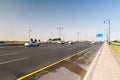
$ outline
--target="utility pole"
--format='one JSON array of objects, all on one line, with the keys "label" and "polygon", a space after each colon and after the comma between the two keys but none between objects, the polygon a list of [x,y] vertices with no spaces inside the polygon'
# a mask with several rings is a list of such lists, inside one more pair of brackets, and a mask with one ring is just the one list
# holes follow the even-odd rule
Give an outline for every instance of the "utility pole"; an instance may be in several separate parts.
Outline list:
[{"label": "utility pole", "polygon": [[84,40],[88,41],[88,35],[86,33],[85,37],[86,39]]},{"label": "utility pole", "polygon": [[76,33],[78,37],[78,42],[79,40],[79,38],[80,32],[78,32]]},{"label": "utility pole", "polygon": [[61,40],[61,31],[65,28],[61,27],[57,27],[57,29],[59,32],[59,37]]},{"label": "utility pole", "polygon": [[62,38],[64,42],[64,40],[65,34],[62,34]]},{"label": "utility pole", "polygon": [[108,28],[109,32],[107,33],[109,33],[108,38],[109,36],[108,41],[110,46],[111,33],[110,21],[110,19],[106,19],[104,22],[104,23],[108,22]]},{"label": "utility pole", "polygon": [[31,38],[31,36],[30,32],[33,30],[29,30],[29,42]]},{"label": "utility pole", "polygon": [[53,33],[51,33],[51,39],[53,39]]},{"label": "utility pole", "polygon": [[105,31],[106,40],[108,43],[108,29],[103,30]]}]

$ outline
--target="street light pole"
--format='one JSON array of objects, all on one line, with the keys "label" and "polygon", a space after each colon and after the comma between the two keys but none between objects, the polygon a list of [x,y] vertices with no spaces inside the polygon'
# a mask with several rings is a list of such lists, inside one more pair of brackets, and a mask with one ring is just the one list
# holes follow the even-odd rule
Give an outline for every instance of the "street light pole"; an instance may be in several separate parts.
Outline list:
[{"label": "street light pole", "polygon": [[77,32],[78,40],[79,42],[79,38],[80,32]]},{"label": "street light pole", "polygon": [[109,45],[110,45],[111,33],[110,34],[111,30],[110,23],[110,18],[109,20]]},{"label": "street light pole", "polygon": [[51,33],[51,39],[53,39],[53,33]]},{"label": "street light pole", "polygon": [[109,27],[109,39],[108,37],[109,41],[108,40],[109,44],[110,45],[111,33],[110,34],[111,30],[110,23],[110,19],[106,19],[104,22],[105,24],[107,20],[108,21]]},{"label": "street light pole", "polygon": [[104,33],[106,41],[109,42],[108,39],[108,29],[103,30],[105,31],[105,35]]},{"label": "street light pole", "polygon": [[31,38],[30,32],[33,30],[29,30],[29,41]]},{"label": "street light pole", "polygon": [[57,29],[59,32],[59,37],[61,40],[61,31],[65,28],[61,27],[57,27]]},{"label": "street light pole", "polygon": [[103,30],[105,31],[106,40],[108,43],[108,29]]}]

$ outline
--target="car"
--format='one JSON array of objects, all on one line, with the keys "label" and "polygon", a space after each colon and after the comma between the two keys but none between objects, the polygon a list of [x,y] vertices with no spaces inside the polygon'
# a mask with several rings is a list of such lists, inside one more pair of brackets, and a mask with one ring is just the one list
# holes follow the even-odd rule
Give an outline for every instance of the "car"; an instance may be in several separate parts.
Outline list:
[{"label": "car", "polygon": [[57,41],[58,44],[64,44],[66,42],[62,41]]},{"label": "car", "polygon": [[72,41],[67,42],[70,44],[74,44],[76,42]]},{"label": "car", "polygon": [[96,42],[93,41],[90,43],[94,44]]},{"label": "car", "polygon": [[34,46],[39,46],[39,43],[35,42],[30,42],[23,44],[27,47]]}]

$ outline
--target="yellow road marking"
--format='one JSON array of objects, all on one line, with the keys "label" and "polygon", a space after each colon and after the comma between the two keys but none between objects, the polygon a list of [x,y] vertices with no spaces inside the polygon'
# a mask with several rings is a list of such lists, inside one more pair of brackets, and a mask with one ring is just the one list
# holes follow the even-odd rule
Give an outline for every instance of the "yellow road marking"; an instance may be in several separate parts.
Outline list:
[{"label": "yellow road marking", "polygon": [[91,47],[76,53],[72,55],[60,60],[53,63],[49,65],[39,69],[28,74],[17,79],[15,80],[22,80],[35,74],[42,71],[55,65],[66,60],[71,58],[77,55],[86,51],[87,51],[93,47],[95,46],[93,46]]}]

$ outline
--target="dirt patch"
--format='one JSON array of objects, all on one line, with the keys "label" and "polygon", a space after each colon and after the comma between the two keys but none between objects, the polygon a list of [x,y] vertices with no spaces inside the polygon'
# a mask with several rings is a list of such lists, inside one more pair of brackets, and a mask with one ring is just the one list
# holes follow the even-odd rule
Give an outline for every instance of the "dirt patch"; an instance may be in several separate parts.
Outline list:
[{"label": "dirt patch", "polygon": [[68,69],[72,72],[76,73],[76,74],[80,75],[81,79],[83,80],[84,77],[86,73],[86,71],[81,67],[77,64],[69,61],[65,61],[65,64],[63,64],[64,67]]},{"label": "dirt patch", "polygon": [[86,64],[86,61],[84,59],[80,59],[76,61],[78,62],[78,63],[82,65]]},{"label": "dirt patch", "polygon": [[86,59],[89,59],[89,57],[87,56],[83,57]]},{"label": "dirt patch", "polygon": [[86,64],[89,66],[90,65],[92,61],[90,61]]},{"label": "dirt patch", "polygon": [[71,61],[75,61],[81,56],[76,55],[78,56],[74,56],[74,57],[69,60]]}]

